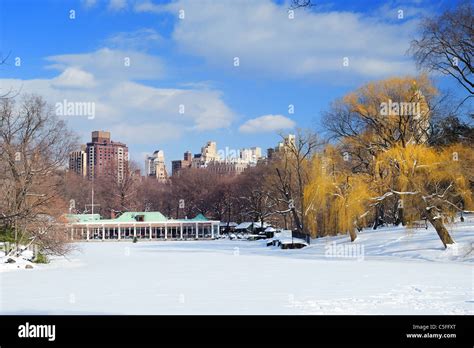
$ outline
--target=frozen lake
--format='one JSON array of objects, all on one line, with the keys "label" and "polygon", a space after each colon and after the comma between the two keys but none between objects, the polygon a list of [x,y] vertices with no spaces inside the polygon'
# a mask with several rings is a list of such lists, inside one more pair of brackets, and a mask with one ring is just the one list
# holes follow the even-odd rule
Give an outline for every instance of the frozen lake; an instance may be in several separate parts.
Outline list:
[{"label": "frozen lake", "polygon": [[[390,254],[390,241],[376,248],[379,232],[369,237],[361,235],[359,243],[365,246],[366,257],[362,260],[327,257],[323,242],[301,250],[281,250],[275,247],[266,247],[264,242],[218,240],[214,241],[120,242],[99,242],[77,243],[78,249],[66,259],[57,259],[46,265],[41,265],[33,270],[19,270],[0,273],[0,314],[473,314],[473,262],[429,261],[419,257],[448,253],[439,247],[436,237],[424,248],[419,248],[416,239],[402,243],[394,232],[391,240],[397,242],[399,255]],[[344,236],[333,239],[339,241],[348,239]],[[376,253],[382,249],[386,251],[381,256]],[[418,251],[413,258],[413,250]]]}]

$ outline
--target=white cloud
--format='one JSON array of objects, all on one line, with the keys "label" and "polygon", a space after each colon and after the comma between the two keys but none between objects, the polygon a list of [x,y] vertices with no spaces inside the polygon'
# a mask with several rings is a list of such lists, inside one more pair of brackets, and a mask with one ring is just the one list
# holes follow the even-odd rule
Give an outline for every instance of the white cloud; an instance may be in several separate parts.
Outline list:
[{"label": "white cloud", "polygon": [[123,32],[117,33],[105,40],[106,46],[114,48],[129,50],[145,50],[151,47],[154,47],[162,42],[163,40],[162,36],[155,30],[150,28],[145,28],[130,32]]},{"label": "white cloud", "polygon": [[165,71],[163,62],[157,57],[131,50],[120,50],[107,48],[103,48],[90,53],[59,55],[47,57],[47,60],[51,62],[49,68],[64,70],[72,66],[91,73],[97,78],[104,79],[137,79],[144,80],[155,79],[163,77]]},{"label": "white cloud", "polygon": [[183,128],[188,129],[207,130],[229,127],[234,117],[233,113],[220,98],[221,96],[220,92],[211,90],[183,89],[175,89],[155,88],[128,81],[124,81],[110,88],[106,98],[114,101],[113,105],[117,111],[129,108],[139,113],[148,114],[152,112],[152,118],[159,119],[166,115],[166,119],[176,124],[181,124]]},{"label": "white cloud", "polygon": [[135,3],[134,10],[137,12],[144,12],[161,13],[167,10],[161,5],[157,5],[153,4],[150,0],[142,0],[144,1],[139,1]]},{"label": "white cloud", "polygon": [[[73,55],[61,55],[48,58],[50,68],[59,70],[58,75],[49,79],[22,80],[18,79],[0,79],[0,84],[21,92],[41,94],[53,106],[66,100],[70,102],[89,102],[95,104],[95,116],[92,121],[84,117],[69,117],[68,121],[79,127],[100,127],[106,129],[110,128],[125,139],[137,138],[137,142],[143,141],[170,139],[182,136],[187,132],[219,129],[229,127],[234,119],[234,113],[224,102],[220,91],[207,87],[197,86],[185,88],[159,88],[138,82],[137,79],[154,76],[156,81],[163,74],[160,59],[141,53],[129,52],[133,62],[141,61],[138,68],[131,72],[119,64],[123,52],[107,49],[103,49],[95,52]],[[157,62],[159,67],[149,66]]]},{"label": "white cloud", "polygon": [[433,13],[431,6],[426,6],[426,4],[422,4],[422,0],[409,1],[391,0],[386,0],[381,6],[377,8],[373,11],[373,15],[378,17],[382,19],[397,22],[401,20],[423,18],[421,17],[432,15]]},{"label": "white cloud", "polygon": [[91,8],[95,6],[97,2],[97,0],[82,0],[83,6],[86,8]]},{"label": "white cloud", "polygon": [[125,9],[127,6],[127,1],[125,0],[110,0],[108,6],[108,10],[113,11],[119,11]]},{"label": "white cloud", "polygon": [[133,123],[133,119],[128,122],[117,124],[111,127],[110,130],[116,139],[119,139],[123,142],[136,145],[137,144],[156,144],[179,139],[183,134],[184,129],[175,124],[165,122],[157,123]]},{"label": "white cloud", "polygon": [[[186,15],[185,19],[176,21],[173,38],[183,51],[202,57],[215,66],[255,74],[267,74],[273,76],[288,78],[321,78],[321,74],[331,74],[333,80],[337,72],[341,76],[358,76],[374,78],[395,74],[409,74],[415,71],[413,63],[405,54],[412,34],[416,26],[416,21],[412,19],[395,22],[388,22],[376,14],[361,14],[348,12],[324,11],[319,12],[300,10],[295,11],[295,19],[288,19],[288,3],[278,5],[269,0],[253,1],[248,0],[206,1],[181,0],[165,5],[157,5],[149,1],[137,4],[134,10],[157,13],[168,11],[176,15],[180,9],[184,9]],[[239,57],[241,65],[237,68],[233,66],[233,57]],[[343,57],[349,57],[349,66],[343,66]]]},{"label": "white cloud", "polygon": [[273,115],[265,115],[252,119],[248,120],[243,124],[239,127],[239,131],[245,133],[251,133],[272,132],[285,129],[290,129],[295,127],[296,123],[292,120],[282,115]]},{"label": "white cloud", "polygon": [[60,75],[52,80],[52,85],[56,87],[82,88],[87,88],[94,87],[96,84],[94,77],[92,74],[75,67],[69,67],[63,71]]}]

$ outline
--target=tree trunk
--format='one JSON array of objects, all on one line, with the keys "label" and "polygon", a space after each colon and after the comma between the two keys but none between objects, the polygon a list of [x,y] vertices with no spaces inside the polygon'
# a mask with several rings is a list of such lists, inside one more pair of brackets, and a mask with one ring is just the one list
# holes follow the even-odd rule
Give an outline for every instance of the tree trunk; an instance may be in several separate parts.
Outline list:
[{"label": "tree trunk", "polygon": [[380,226],[384,224],[384,206],[382,205],[377,205],[375,208],[375,219],[373,227],[374,231],[375,230]]},{"label": "tree trunk", "polygon": [[406,226],[407,225],[404,214],[404,207],[399,205],[398,204],[397,211],[397,220],[396,225],[398,226],[401,222],[402,226]]},{"label": "tree trunk", "polygon": [[446,248],[448,244],[454,244],[454,242],[450,235],[448,231],[445,227],[442,220],[441,216],[437,215],[433,208],[428,210],[427,215],[428,219],[435,229],[445,248]]},{"label": "tree trunk", "polygon": [[379,213],[378,206],[375,206],[375,217],[373,226],[373,230],[376,230],[378,226],[379,218]]},{"label": "tree trunk", "polygon": [[303,233],[302,226],[298,215],[295,207],[294,206],[294,201],[291,194],[288,192],[290,191],[288,186],[283,180],[280,172],[278,168],[276,168],[277,173],[281,184],[281,188],[283,192],[283,194],[285,198],[288,202],[292,202],[293,206],[290,209],[293,219],[294,223],[296,226],[297,232],[302,233]]},{"label": "tree trunk", "polygon": [[292,208],[291,210],[293,217],[294,222],[296,226],[296,228],[299,233],[303,233],[303,232],[299,217],[297,213],[296,208]]},{"label": "tree trunk", "polygon": [[350,229],[349,228],[349,233],[351,241],[352,242],[354,242],[357,237],[357,233],[356,233],[354,228]]}]

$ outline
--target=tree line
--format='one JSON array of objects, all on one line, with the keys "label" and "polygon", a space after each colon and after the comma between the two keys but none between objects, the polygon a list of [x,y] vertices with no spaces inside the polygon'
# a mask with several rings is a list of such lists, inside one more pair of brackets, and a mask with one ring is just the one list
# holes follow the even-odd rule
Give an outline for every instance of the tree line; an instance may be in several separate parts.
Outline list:
[{"label": "tree line", "polygon": [[[77,147],[77,138],[53,112],[51,107],[38,95],[2,95],[0,102],[0,237],[4,240],[13,238],[25,244],[36,243],[48,253],[67,253],[64,213],[91,213],[92,192],[94,192],[95,211],[106,217],[125,211],[159,211],[171,218],[191,218],[200,213],[225,222],[260,221],[316,237],[347,233],[353,241],[362,228],[376,228],[389,224],[410,226],[423,219],[433,226],[444,246],[454,243],[445,225],[472,207],[474,183],[474,140],[472,100],[473,95],[473,20],[472,5],[466,1],[436,17],[426,19],[421,25],[418,39],[413,40],[410,51],[420,68],[445,74],[458,83],[460,91],[467,94],[461,101],[438,89],[428,75],[394,77],[367,83],[332,102],[322,116],[324,134],[309,130],[298,130],[294,141],[288,142],[272,159],[249,168],[239,176],[220,176],[203,169],[189,169],[165,183],[135,175],[136,165],[130,162],[122,181],[111,175],[104,175],[91,181],[66,170],[68,154]],[[295,8],[309,6],[310,1],[295,2]]]}]

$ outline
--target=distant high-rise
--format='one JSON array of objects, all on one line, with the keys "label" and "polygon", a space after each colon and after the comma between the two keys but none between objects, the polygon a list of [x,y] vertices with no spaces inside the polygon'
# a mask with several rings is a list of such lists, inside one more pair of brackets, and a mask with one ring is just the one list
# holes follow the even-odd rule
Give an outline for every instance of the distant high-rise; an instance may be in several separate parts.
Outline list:
[{"label": "distant high-rise", "polygon": [[176,160],[172,161],[172,174],[173,176],[178,175],[180,170],[191,167],[192,159],[192,154],[189,150],[184,153],[183,159],[184,158],[183,160]]},{"label": "distant high-rise", "polygon": [[249,164],[252,165],[256,164],[262,157],[262,152],[260,147],[252,147],[250,148],[245,148],[240,150],[240,159],[244,162]]},{"label": "distant high-rise", "polygon": [[278,156],[279,153],[285,153],[290,148],[295,146],[296,139],[295,135],[291,134],[290,134],[284,138],[282,142],[279,142],[277,146],[275,148],[271,148],[267,149],[267,158],[270,160]]},{"label": "distant high-rise", "polygon": [[82,145],[80,150],[71,152],[69,156],[69,170],[74,172],[79,175],[86,177],[87,173],[87,157],[86,146]]},{"label": "distant high-rise", "polygon": [[168,175],[166,170],[165,161],[164,150],[156,150],[152,156],[147,156],[145,163],[146,175],[156,177],[160,182],[164,182],[168,179]]},{"label": "distant high-rise", "polygon": [[172,176],[178,175],[181,170],[185,168],[197,168],[204,169],[217,174],[227,175],[231,176],[240,174],[246,170],[249,166],[254,166],[263,159],[262,155],[262,151],[260,147],[245,148],[237,151],[227,149],[224,151],[222,150],[218,151],[216,142],[212,141],[208,141],[201,149],[201,152],[193,155],[188,150],[184,155],[184,160],[178,160],[172,161]]},{"label": "distant high-rise", "polygon": [[207,163],[213,161],[219,160],[219,156],[217,152],[217,146],[216,142],[210,141],[208,141],[205,146],[201,148],[201,160],[205,163]]},{"label": "distant high-rise", "polygon": [[123,143],[111,141],[110,132],[104,131],[92,131],[92,141],[86,144],[87,162],[87,175],[90,179],[105,175],[112,175],[116,177],[117,181],[121,182],[126,174],[128,163],[128,147]]},{"label": "distant high-rise", "polygon": [[207,167],[210,163],[215,161],[219,161],[220,159],[219,155],[217,151],[217,146],[216,142],[212,141],[208,141],[205,146],[201,147],[201,151],[199,154],[195,154],[193,158],[191,163],[191,167],[196,168],[203,168]]},{"label": "distant high-rise", "polygon": [[184,154],[184,161],[191,162],[192,160],[192,153],[190,151],[186,151]]}]

